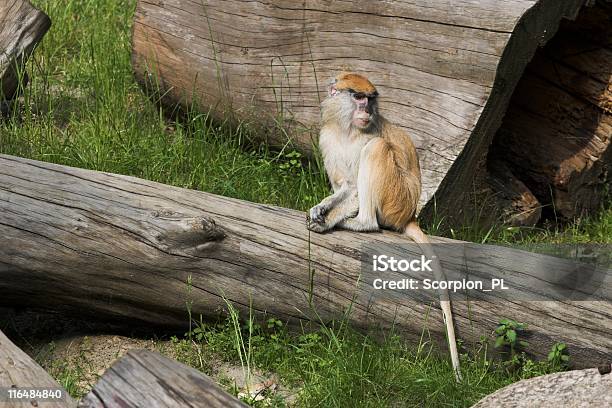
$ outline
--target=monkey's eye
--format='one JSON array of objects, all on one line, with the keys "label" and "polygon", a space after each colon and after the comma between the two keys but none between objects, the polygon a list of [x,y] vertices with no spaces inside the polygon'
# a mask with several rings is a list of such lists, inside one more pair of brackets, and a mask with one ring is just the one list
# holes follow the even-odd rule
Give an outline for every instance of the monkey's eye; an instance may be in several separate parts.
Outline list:
[{"label": "monkey's eye", "polygon": [[355,100],[362,100],[368,97],[367,96],[367,95],[363,93],[353,93],[352,95]]}]

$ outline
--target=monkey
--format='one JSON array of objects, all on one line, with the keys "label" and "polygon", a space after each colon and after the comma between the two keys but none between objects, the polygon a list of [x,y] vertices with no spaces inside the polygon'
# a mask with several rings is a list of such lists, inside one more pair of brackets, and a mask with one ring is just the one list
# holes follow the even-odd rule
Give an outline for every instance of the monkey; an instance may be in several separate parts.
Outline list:
[{"label": "monkey", "polygon": [[[322,233],[337,227],[359,232],[370,232],[379,231],[381,227],[399,232],[418,244],[426,256],[432,260],[434,276],[440,281],[444,279],[443,270],[431,247],[431,242],[421,229],[417,221],[417,207],[421,193],[421,171],[416,149],[408,133],[385,119],[378,111],[378,91],[366,77],[353,72],[343,72],[333,79],[328,89],[328,94],[321,104],[321,123],[319,139],[319,148],[323,158],[323,162],[333,193],[311,209],[307,218],[307,229],[317,233]],[[462,381],[450,303],[447,291],[441,291],[440,302],[446,327],[453,370],[457,381]]]}]

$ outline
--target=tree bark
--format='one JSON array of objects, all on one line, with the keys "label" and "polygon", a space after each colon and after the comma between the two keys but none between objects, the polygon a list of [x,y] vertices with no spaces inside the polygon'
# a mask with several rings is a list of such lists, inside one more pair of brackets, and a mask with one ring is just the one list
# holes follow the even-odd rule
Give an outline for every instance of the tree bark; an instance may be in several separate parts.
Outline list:
[{"label": "tree bark", "polygon": [[107,370],[93,388],[79,403],[79,408],[98,408],[118,406],[125,407],[194,407],[198,406],[214,408],[239,408],[248,406],[226,392],[206,376],[197,370],[164,357],[157,353],[146,350],[131,350],[123,357]]},{"label": "tree bark", "polygon": [[[187,303],[193,315],[216,316],[226,308],[226,299],[244,311],[252,307],[256,313],[265,312],[287,321],[347,319],[357,328],[393,327],[408,339],[418,341],[426,329],[434,339],[444,344],[443,321],[438,306],[438,293],[373,290],[370,245],[401,257],[420,257],[420,250],[408,245],[405,238],[389,231],[370,234],[341,231],[325,234],[309,234],[305,227],[305,214],[294,210],[251,203],[114,174],[96,172],[0,155],[0,292],[0,305],[36,307],[120,322],[182,328],[188,326]],[[567,343],[576,366],[591,366],[611,357],[612,345],[612,306],[609,285],[610,271],[585,271],[587,277],[599,273],[600,290],[580,301],[573,301],[571,296],[557,297],[563,287],[538,288],[539,271],[558,271],[564,276],[573,273],[577,266],[559,258],[508,248],[473,245],[435,238],[450,245],[450,255],[441,258],[447,277],[465,272],[477,275],[490,271],[496,276],[505,277],[521,291],[513,294],[526,300],[503,298],[501,292],[462,295],[453,301],[458,336],[470,344],[480,341],[482,335],[490,335],[500,319],[508,317],[528,324],[529,352],[543,357],[557,340]],[[411,277],[431,279],[430,272],[414,273]],[[469,266],[461,254],[470,251]],[[407,278],[406,274],[395,274],[392,278]],[[538,290],[550,296],[537,295]]]},{"label": "tree bark", "polygon": [[[50,408],[62,408],[75,407],[76,403],[64,389],[41,367],[25,353],[15,345],[0,331],[0,406],[8,408],[23,408],[35,406],[42,406]],[[22,389],[41,389],[55,390],[60,389],[62,392],[62,398],[58,400],[52,399],[43,400],[38,398],[24,399],[9,399],[7,390],[11,388]]]},{"label": "tree bark", "polygon": [[[474,194],[484,191],[493,202],[493,214],[502,214],[517,224],[537,222],[541,205],[525,180],[488,184],[487,161],[488,149],[505,113],[514,89],[536,49],[553,37],[562,18],[575,18],[585,0],[525,0],[503,1],[483,0],[457,3],[446,0],[429,1],[426,5],[416,2],[381,1],[367,3],[312,0],[298,4],[292,1],[252,2],[229,1],[222,4],[181,0],[158,1],[138,0],[134,22],[132,60],[136,76],[145,88],[156,91],[166,105],[194,107],[225,121],[231,117],[253,123],[263,123],[272,142],[284,144],[286,132],[298,148],[309,151],[317,137],[320,100],[326,96],[327,81],[343,69],[366,73],[380,90],[382,113],[410,133],[419,151],[423,175],[422,218],[444,219],[448,225],[484,221],[476,216],[486,210],[475,204],[483,201]],[[577,169],[575,178],[583,184],[592,182],[596,175]],[[574,205],[582,200],[600,201],[570,194]],[[287,132],[274,131],[280,122]],[[510,165],[510,174],[521,175]],[[599,63],[605,64],[602,54]]]},{"label": "tree bark", "polygon": [[50,27],[51,21],[47,15],[34,7],[26,0],[8,0],[0,3],[0,101],[13,98],[18,90],[20,81],[23,81],[22,86],[28,81],[24,71],[25,63],[35,47]]}]

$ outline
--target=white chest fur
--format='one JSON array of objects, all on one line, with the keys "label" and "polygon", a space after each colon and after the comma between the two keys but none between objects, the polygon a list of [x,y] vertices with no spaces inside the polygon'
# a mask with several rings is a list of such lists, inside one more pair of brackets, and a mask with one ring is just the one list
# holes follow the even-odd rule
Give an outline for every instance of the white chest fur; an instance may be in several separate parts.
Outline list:
[{"label": "white chest fur", "polygon": [[363,137],[353,137],[346,131],[340,131],[336,129],[323,128],[320,133],[319,144],[324,161],[326,172],[334,190],[340,187],[345,181],[352,185],[356,185],[359,165],[360,152],[370,139]]}]

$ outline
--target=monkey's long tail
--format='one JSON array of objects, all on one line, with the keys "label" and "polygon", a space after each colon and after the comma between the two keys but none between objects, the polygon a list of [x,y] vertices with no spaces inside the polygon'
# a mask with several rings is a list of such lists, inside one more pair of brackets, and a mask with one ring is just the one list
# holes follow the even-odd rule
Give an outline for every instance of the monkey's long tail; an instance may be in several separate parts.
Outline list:
[{"label": "monkey's long tail", "polygon": [[[440,302],[447,333],[452,365],[457,382],[461,382],[462,379],[454,327],[449,295],[447,290],[440,290]],[[434,278],[438,281],[446,280],[443,270],[439,261],[433,250],[430,239],[423,232],[415,220],[405,228],[404,233],[409,238],[417,243],[424,254],[427,258],[432,260]]]}]

